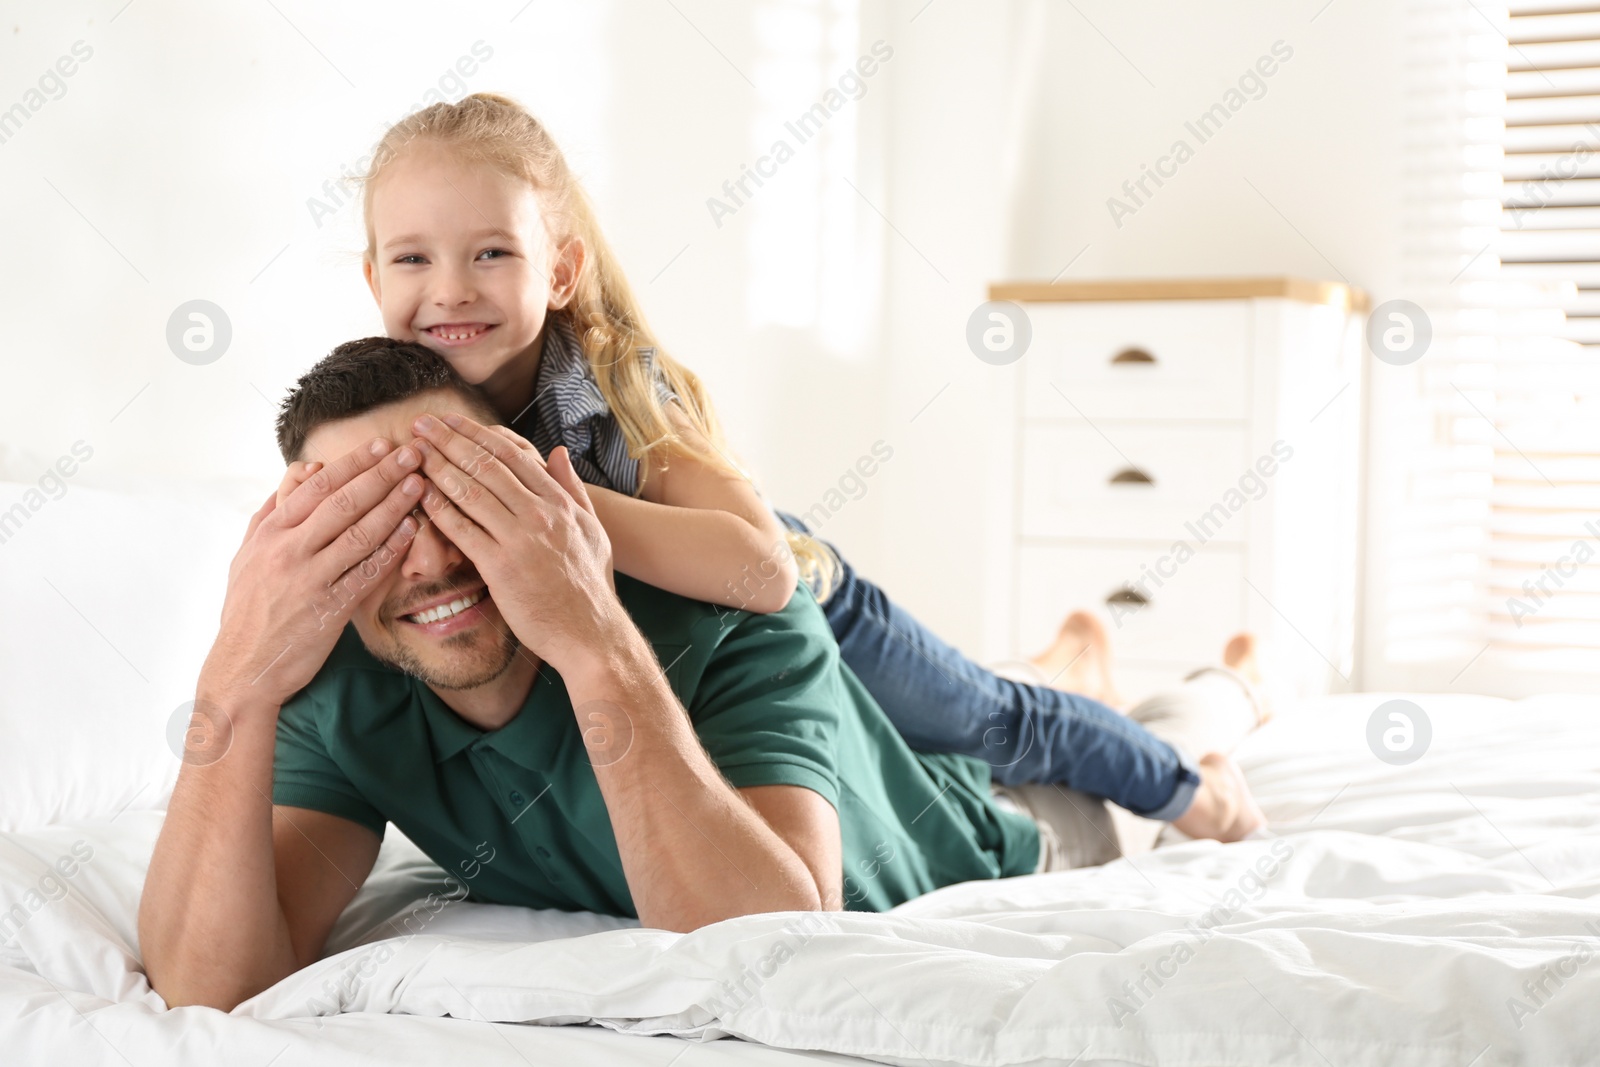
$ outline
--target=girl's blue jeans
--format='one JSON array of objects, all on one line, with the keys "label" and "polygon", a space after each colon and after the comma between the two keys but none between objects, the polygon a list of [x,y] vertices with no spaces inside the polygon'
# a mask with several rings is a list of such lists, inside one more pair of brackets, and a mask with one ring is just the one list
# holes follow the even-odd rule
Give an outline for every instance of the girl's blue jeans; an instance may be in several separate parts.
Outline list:
[{"label": "girl's blue jeans", "polygon": [[[839,557],[839,580],[823,607],[845,662],[865,685],[910,747],[919,751],[963,754],[985,761],[998,784],[1055,783],[1104,798],[1136,814],[1168,821],[1187,811],[1200,780],[1194,760],[1127,717],[1092,699],[1054,689],[1005,679],[980,666],[936,636]],[[778,511],[779,518],[791,529],[810,533],[801,519]]]}]

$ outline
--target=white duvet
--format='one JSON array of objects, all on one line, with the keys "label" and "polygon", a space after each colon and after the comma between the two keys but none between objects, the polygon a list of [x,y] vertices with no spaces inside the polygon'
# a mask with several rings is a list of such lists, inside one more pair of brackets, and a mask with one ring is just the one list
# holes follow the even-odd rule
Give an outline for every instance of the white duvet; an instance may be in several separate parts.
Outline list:
[{"label": "white duvet", "polygon": [[[1226,846],[1198,841],[1095,869],[950,887],[883,915],[756,915],[676,936],[608,919],[441,901],[441,874],[398,837],[386,842],[379,869],[335,931],[334,954],[225,1015],[201,1008],[167,1012],[145,982],[133,950],[137,895],[161,814],[131,810],[114,820],[0,836],[0,1063],[382,1063],[451,1061],[668,1063],[660,1043],[581,1030],[491,1026],[489,1022],[594,1023],[614,1031],[708,1039],[727,1035],[787,1050],[817,1050],[899,1064],[1466,1065],[1600,1063],[1600,704],[1592,700],[1412,697],[1432,718],[1432,747],[1412,766],[1390,767],[1367,749],[1366,722],[1381,695],[1326,700],[1279,719],[1248,741],[1240,757],[1278,836]],[[721,1056],[789,1061],[793,1055],[720,1041],[682,1056],[689,1066]]]}]

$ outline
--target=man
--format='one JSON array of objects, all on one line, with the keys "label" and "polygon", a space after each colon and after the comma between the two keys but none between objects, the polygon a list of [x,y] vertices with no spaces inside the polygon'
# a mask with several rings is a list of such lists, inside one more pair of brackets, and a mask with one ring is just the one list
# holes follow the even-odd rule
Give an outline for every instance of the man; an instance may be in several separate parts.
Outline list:
[{"label": "man", "polygon": [[426,349],[375,339],[343,346],[303,379],[294,398],[328,407],[288,458],[338,456],[287,496],[258,510],[232,567],[220,632],[199,678],[195,710],[228,745],[221,758],[185,760],[150,867],[139,927],[148,976],[169,1003],[230,1007],[318,958],[331,927],[371,869],[389,819],[484,900],[634,914],[647,926],[684,930],[755,911],[886,907],[950,882],[1033,871],[1040,846],[1032,820],[990,802],[987,768],[970,758],[913,755],[846,669],[808,593],[775,615],[728,613],[611,574],[608,543],[563,450],[546,467],[533,452],[457,412],[496,422],[483,398]]},{"label": "man", "polygon": [[992,799],[987,766],[965,756],[913,754],[848,669],[807,589],[770,616],[729,612],[612,574],[608,541],[563,449],[546,465],[443,360],[422,347],[376,337],[342,346],[299,381],[278,423],[286,461],[329,458],[307,478],[293,467],[285,488],[254,515],[232,566],[219,634],[198,681],[195,714],[208,725],[213,748],[185,759],[149,869],[139,934],[150,983],[169,1003],[231,1007],[319,958],[330,929],[370,872],[390,820],[484,901],[636,915],[644,925],[684,931],[735,916],[772,910],[883,909],[951,882],[1029,873],[1041,866],[1041,829],[1025,811]]}]

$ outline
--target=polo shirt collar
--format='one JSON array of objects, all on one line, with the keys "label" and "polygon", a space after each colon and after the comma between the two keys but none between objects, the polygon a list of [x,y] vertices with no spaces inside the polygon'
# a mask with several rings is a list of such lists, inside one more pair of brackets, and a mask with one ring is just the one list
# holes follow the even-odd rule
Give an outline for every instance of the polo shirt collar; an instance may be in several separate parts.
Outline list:
[{"label": "polo shirt collar", "polygon": [[555,768],[563,741],[575,728],[573,714],[562,679],[548,664],[542,664],[521,709],[501,728],[491,731],[482,730],[464,720],[451,709],[422,681],[414,680],[422,707],[436,763],[444,763],[480,740],[507,758],[529,770],[542,773]]}]

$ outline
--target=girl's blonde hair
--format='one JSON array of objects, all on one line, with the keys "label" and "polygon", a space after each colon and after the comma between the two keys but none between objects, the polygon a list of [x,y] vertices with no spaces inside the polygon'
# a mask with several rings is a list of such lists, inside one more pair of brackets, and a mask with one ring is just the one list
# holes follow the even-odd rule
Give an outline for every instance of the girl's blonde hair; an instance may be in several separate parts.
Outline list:
[{"label": "girl's blonde hair", "polygon": [[[681,449],[718,469],[749,478],[731,457],[709,394],[697,375],[668,355],[655,339],[623,271],[602,232],[588,196],[545,127],[516,101],[498,94],[475,93],[458,102],[433,104],[398,121],[381,138],[363,181],[368,260],[376,256],[371,190],[386,168],[414,141],[427,140],[447,147],[460,158],[487,164],[528,183],[539,196],[547,229],[557,245],[573,236],[582,239],[586,254],[571,301],[552,315],[565,317],[590,364],[599,387],[635,459],[643,461],[662,447]],[[825,600],[840,574],[838,561],[824,545],[805,534],[789,532],[786,538],[802,577]],[[651,374],[659,374],[681,402],[690,424],[702,435],[704,443],[685,439],[670,422]],[[651,466],[641,461],[639,490]],[[653,369],[642,351],[654,348]]]}]

